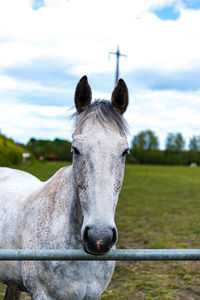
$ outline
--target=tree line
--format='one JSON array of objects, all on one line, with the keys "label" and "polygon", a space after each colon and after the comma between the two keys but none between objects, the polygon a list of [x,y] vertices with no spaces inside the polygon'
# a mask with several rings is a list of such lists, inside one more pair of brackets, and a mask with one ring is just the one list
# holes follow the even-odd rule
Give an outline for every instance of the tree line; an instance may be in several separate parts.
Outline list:
[{"label": "tree line", "polygon": [[[185,149],[186,145],[185,140],[181,133],[169,133],[167,136],[164,150],[159,150],[159,140],[155,133],[149,129],[145,131],[142,131],[133,137],[130,147],[130,155],[127,155],[126,162],[129,163],[150,164],[171,165],[188,165],[194,162],[200,165],[200,135],[191,137],[189,142],[189,146],[187,150]],[[27,151],[33,154],[32,159],[35,157],[38,159],[42,157],[46,160],[51,160],[72,161],[71,142],[69,141],[56,138],[54,141],[31,138],[26,145],[18,144],[14,143],[14,141],[0,134],[0,165],[7,166],[20,163],[22,159],[22,153]]]},{"label": "tree line", "polygon": [[[133,137],[130,148],[130,155],[127,155],[126,163],[130,163],[149,164],[172,165],[188,165],[195,162],[200,165],[200,136],[194,136],[190,138],[188,151],[185,149],[186,143],[184,138],[181,133],[169,133],[167,136],[164,150],[159,150],[159,140],[155,133],[150,130],[145,130],[147,131],[142,131]],[[71,161],[72,159],[71,146],[71,142],[64,140],[58,139],[58,138],[53,141],[45,140],[39,140],[32,138],[27,144],[26,146],[29,151],[33,153],[35,157],[39,158],[41,156],[47,160],[56,159],[56,160]]]},{"label": "tree line", "polygon": [[150,164],[175,165],[187,165],[193,162],[200,164],[200,136],[194,136],[190,138],[188,150],[185,149],[186,143],[184,138],[181,133],[169,133],[167,136],[164,150],[159,150],[159,142],[158,138],[154,132],[150,130],[145,130],[147,131],[142,131],[138,134],[134,136],[131,145],[131,154],[129,158],[127,158],[127,162],[131,163]]},{"label": "tree line", "polygon": [[32,152],[37,159],[38,157],[38,159],[42,157],[46,160],[52,160],[71,161],[72,159],[71,146],[71,142],[64,140],[56,138],[56,139],[52,141],[48,140],[43,140],[39,139],[31,138],[27,144],[26,146],[28,150]]}]

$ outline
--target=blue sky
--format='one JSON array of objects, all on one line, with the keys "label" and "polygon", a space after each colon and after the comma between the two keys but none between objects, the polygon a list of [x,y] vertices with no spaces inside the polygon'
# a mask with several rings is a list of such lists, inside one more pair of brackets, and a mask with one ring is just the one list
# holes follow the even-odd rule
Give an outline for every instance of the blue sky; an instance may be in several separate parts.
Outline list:
[{"label": "blue sky", "polygon": [[93,91],[93,98],[104,98],[109,99],[114,86],[115,56],[109,56],[109,51],[115,51],[118,44],[122,53],[127,54],[126,58],[122,57],[120,61],[120,75],[127,83],[130,95],[130,103],[129,108],[125,115],[130,125],[130,139],[141,130],[150,129],[154,130],[159,138],[161,147],[164,147],[166,135],[170,132],[182,132],[187,142],[194,135],[200,135],[199,125],[200,101],[200,0],[142,0],[138,1],[122,0],[99,1],[95,0],[19,0],[21,1],[9,0],[0,2],[0,126],[2,133],[20,142],[26,142],[32,137],[53,139],[57,137],[71,139],[72,125],[68,118],[72,111],[74,91],[78,81],[83,75],[87,75]]},{"label": "blue sky", "polygon": [[165,21],[166,20],[173,20],[173,21],[177,20],[180,16],[180,11],[175,9],[175,7],[173,6],[165,6],[167,7],[159,8],[152,11],[158,16],[158,18]]}]

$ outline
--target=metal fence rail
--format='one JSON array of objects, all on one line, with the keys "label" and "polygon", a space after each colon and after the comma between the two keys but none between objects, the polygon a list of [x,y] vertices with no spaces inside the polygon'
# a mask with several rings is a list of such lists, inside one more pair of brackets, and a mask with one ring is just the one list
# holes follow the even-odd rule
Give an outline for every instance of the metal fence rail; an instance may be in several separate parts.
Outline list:
[{"label": "metal fence rail", "polygon": [[166,260],[185,260],[200,260],[200,249],[124,249],[110,250],[109,253],[102,255],[91,255],[86,253],[82,250],[43,249],[42,250],[22,249],[0,249],[0,260],[40,260],[61,260],[65,261],[70,260],[84,260],[88,261],[101,260],[112,260],[116,261],[127,260],[131,261],[154,260],[159,260],[157,261]]}]

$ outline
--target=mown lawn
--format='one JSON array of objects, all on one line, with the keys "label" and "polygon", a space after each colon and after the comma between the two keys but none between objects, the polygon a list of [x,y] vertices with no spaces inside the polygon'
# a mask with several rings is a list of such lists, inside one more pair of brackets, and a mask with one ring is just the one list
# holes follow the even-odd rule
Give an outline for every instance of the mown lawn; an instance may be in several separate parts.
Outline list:
[{"label": "mown lawn", "polygon": [[[127,165],[126,170],[124,184],[121,193],[116,215],[116,221],[119,232],[118,248],[200,248],[200,168],[178,167],[154,166]],[[103,294],[102,299],[106,300],[111,299],[120,299],[149,300],[156,299],[160,300],[167,299],[181,299],[186,300],[195,299],[200,299],[200,262],[119,262],[116,267],[114,275],[107,291]],[[43,180],[48,178],[59,168],[67,164],[59,163],[45,163],[40,164],[21,166],[20,167],[34,174]],[[2,300],[2,294],[4,287],[0,288],[0,300]]]}]

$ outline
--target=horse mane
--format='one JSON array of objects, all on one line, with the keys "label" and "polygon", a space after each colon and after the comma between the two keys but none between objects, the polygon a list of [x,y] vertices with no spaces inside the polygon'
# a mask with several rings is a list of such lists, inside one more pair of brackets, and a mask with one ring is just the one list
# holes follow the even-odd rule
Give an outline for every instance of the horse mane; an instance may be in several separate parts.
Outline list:
[{"label": "horse mane", "polygon": [[74,113],[71,118],[75,118],[75,122],[76,130],[80,130],[87,119],[92,116],[101,126],[105,128],[107,124],[108,125],[110,124],[116,126],[117,126],[120,131],[121,132],[127,134],[129,130],[128,129],[128,124],[126,120],[124,118],[113,106],[111,102],[112,101],[104,100],[96,100],[88,106],[85,111],[81,112],[80,114]]}]

